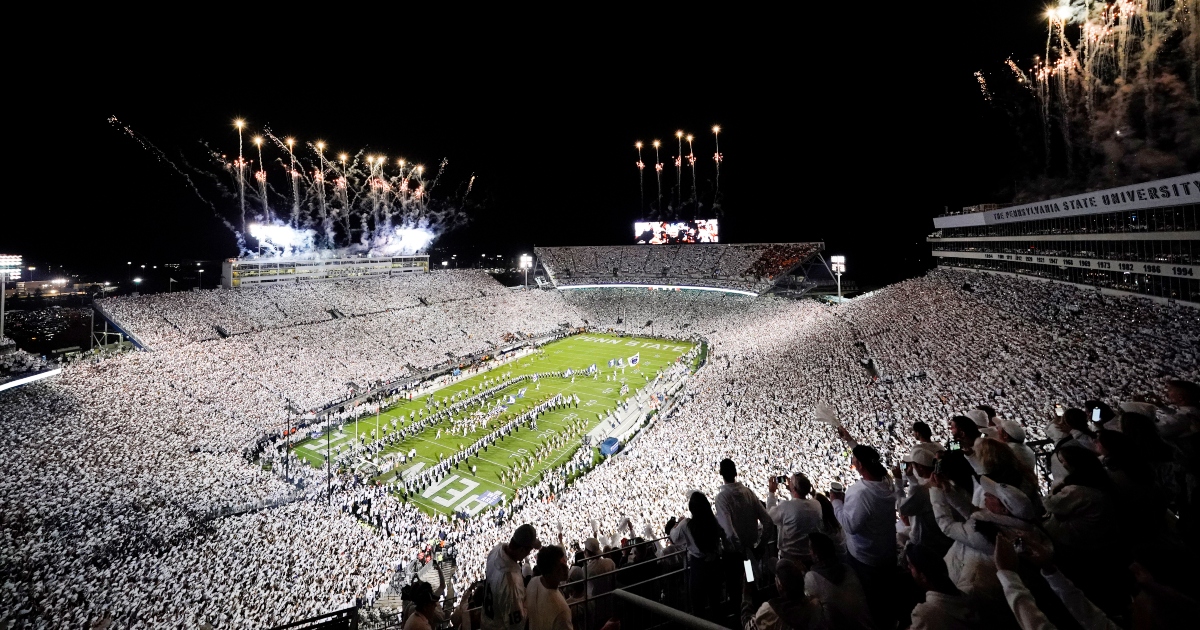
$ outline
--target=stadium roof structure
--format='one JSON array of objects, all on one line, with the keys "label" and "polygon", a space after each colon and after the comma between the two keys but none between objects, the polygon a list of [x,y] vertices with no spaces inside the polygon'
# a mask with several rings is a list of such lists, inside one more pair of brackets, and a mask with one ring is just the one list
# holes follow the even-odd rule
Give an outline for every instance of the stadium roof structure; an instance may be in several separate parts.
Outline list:
[{"label": "stadium roof structure", "polygon": [[[601,288],[685,289],[757,296],[774,289],[778,283],[809,263],[819,259],[824,242],[800,242],[802,243],[703,244],[537,247],[538,263],[553,288],[561,290]],[[806,282],[793,279],[788,281],[794,291]]]}]

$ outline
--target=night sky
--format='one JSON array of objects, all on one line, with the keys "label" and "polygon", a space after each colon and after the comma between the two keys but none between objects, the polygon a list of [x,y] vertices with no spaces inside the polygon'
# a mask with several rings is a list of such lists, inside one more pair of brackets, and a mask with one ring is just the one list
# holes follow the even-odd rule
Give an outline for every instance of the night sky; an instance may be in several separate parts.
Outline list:
[{"label": "night sky", "polygon": [[[869,286],[911,276],[932,265],[924,238],[942,207],[1005,200],[1022,169],[1006,119],[983,104],[972,72],[998,74],[1007,55],[1027,60],[1044,42],[1043,2],[955,3],[953,14],[868,15],[856,26],[830,15],[694,15],[686,27],[662,21],[590,32],[525,26],[521,30],[435,27],[419,33],[355,35],[337,28],[314,47],[295,37],[285,42],[248,38],[249,27],[197,37],[112,23],[64,43],[73,56],[36,56],[10,74],[10,94],[21,95],[14,120],[22,167],[8,176],[35,183],[4,212],[0,251],[87,274],[132,260],[142,263],[224,259],[237,253],[233,237],[172,170],[105,121],[113,114],[170,154],[200,161],[202,141],[236,154],[235,116],[301,140],[324,139],[333,153],[367,148],[433,166],[444,156],[450,161],[436,197],[460,192],[473,172],[477,177],[469,223],[438,241],[449,251],[512,254],[536,245],[630,244],[639,204],[635,141],[661,139],[672,148],[676,128],[696,134],[700,179],[712,179],[712,124],[722,125],[723,242],[826,241],[828,253],[847,255],[851,278]],[[647,154],[646,198],[655,195],[651,153]],[[237,205],[216,201],[232,220]],[[667,155],[664,183],[675,178]]]}]

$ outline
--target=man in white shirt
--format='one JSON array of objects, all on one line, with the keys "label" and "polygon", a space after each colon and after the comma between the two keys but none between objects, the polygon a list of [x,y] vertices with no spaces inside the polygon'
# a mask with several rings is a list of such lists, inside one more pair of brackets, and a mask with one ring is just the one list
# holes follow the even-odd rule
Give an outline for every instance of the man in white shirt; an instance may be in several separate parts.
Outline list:
[{"label": "man in white shirt", "polygon": [[768,478],[767,510],[778,531],[778,557],[811,564],[811,548],[808,535],[818,530],[822,516],[822,509],[819,502],[809,497],[812,492],[812,485],[803,473],[795,473],[786,480],[792,498],[781,502],[777,501],[776,494],[778,482],[774,476]]},{"label": "man in white shirt", "polygon": [[771,517],[752,491],[736,480],[737,473],[735,463],[729,459],[722,459],[719,470],[724,482],[715,500],[716,517],[726,536],[731,542],[735,550],[744,552],[752,549],[757,541],[759,523],[765,525],[771,522]]},{"label": "man in white shirt", "polygon": [[481,630],[523,630],[527,616],[525,605],[525,586],[521,571],[521,564],[532,550],[541,548],[541,544],[532,525],[524,524],[516,529],[509,543],[496,545],[489,554],[485,566],[486,589],[481,620]]},{"label": "man in white shirt", "polygon": [[892,622],[891,584],[896,566],[896,515],[894,486],[875,449],[867,445],[858,444],[852,448],[851,463],[862,479],[844,492],[833,492],[830,496],[836,517],[845,532],[850,563],[859,578],[872,609],[872,616],[879,627],[889,627]]},{"label": "man in white shirt", "polygon": [[569,574],[569,568],[564,550],[559,546],[549,545],[540,549],[537,555],[536,575],[531,579],[527,586],[524,600],[525,608],[528,612],[529,630],[573,630],[571,610],[558,587],[566,580]]}]

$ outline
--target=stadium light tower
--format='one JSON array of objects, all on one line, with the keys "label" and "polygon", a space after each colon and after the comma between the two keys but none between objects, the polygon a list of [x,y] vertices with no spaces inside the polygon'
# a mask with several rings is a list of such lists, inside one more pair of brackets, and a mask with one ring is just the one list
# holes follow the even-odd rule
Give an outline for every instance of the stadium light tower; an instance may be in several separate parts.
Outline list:
[{"label": "stadium light tower", "polygon": [[831,266],[831,270],[836,274],[839,300],[842,300],[841,281],[841,275],[846,272],[845,256],[830,256]]},{"label": "stadium light tower", "polygon": [[532,265],[532,256],[525,254],[521,254],[519,261],[519,268],[523,269],[525,274],[525,288],[528,289],[528,272]]}]

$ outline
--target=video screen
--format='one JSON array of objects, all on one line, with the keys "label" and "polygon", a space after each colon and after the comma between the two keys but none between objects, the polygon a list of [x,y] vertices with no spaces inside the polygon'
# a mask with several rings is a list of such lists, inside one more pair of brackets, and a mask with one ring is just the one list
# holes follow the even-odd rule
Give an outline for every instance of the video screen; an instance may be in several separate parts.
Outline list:
[{"label": "video screen", "polygon": [[707,220],[680,221],[670,222],[635,222],[634,226],[635,236],[635,243],[640,244],[715,243],[719,242],[717,220]]}]

